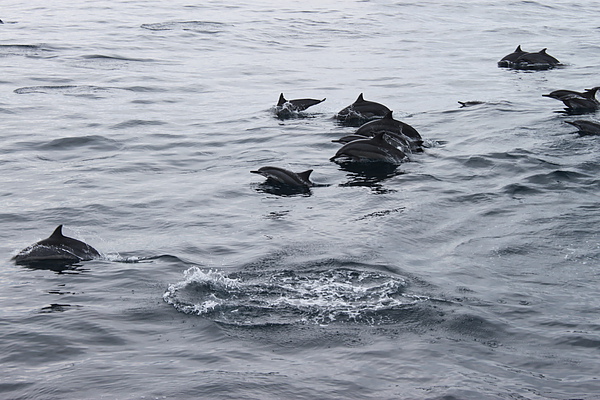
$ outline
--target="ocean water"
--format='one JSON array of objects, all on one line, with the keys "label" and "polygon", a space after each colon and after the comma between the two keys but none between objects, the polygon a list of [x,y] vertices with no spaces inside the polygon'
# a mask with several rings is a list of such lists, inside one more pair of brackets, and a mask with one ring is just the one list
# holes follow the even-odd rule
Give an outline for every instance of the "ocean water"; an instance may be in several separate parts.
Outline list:
[{"label": "ocean water", "polygon": [[[597,120],[598,114],[566,115],[560,102],[541,95],[557,89],[583,90],[600,84],[600,5],[598,1],[389,1],[151,1],[3,1],[0,13],[0,114],[1,118],[0,165],[0,256],[0,399],[600,399],[600,301],[598,297],[600,249],[600,137],[578,135],[566,120]],[[361,94],[394,110],[394,116],[418,129],[428,146],[399,166],[339,165],[329,160],[341,145],[331,141],[357,129],[339,124],[332,117]],[[26,246],[48,236],[61,223],[66,234],[91,244],[103,257],[58,269],[17,266],[10,259]],[[281,192],[250,171],[270,164],[300,172],[311,168],[315,187],[300,193]],[[496,62],[519,45],[529,52],[545,48],[564,65],[547,71],[518,71],[496,67]],[[295,118],[277,119],[273,109],[281,92],[288,98],[328,98]],[[461,108],[459,101],[478,102]]]}]

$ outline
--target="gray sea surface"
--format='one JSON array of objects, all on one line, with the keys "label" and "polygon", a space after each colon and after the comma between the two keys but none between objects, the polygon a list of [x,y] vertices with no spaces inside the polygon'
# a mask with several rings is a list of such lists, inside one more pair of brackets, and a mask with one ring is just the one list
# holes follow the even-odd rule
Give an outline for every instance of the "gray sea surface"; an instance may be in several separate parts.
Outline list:
[{"label": "gray sea surface", "polygon": [[[581,136],[566,120],[599,120],[597,113],[564,114],[562,102],[541,95],[557,89],[583,90],[600,85],[600,3],[596,1],[322,1],[26,1],[4,0],[0,12],[0,225],[0,399],[556,399],[600,399],[600,234],[600,136]],[[418,129],[427,147],[400,165],[339,164],[329,160],[341,146],[331,141],[357,130],[332,118],[362,94],[393,109],[394,117]],[[65,234],[91,244],[103,257],[60,268],[35,268],[15,264],[11,258],[28,245],[46,237],[61,223]],[[282,190],[249,171],[270,165],[298,172],[313,168],[314,188],[298,192]],[[500,69],[496,62],[519,46],[532,53],[544,48],[563,64],[547,71]],[[287,120],[276,117],[275,105],[282,91],[288,99],[313,98],[327,100]]]}]

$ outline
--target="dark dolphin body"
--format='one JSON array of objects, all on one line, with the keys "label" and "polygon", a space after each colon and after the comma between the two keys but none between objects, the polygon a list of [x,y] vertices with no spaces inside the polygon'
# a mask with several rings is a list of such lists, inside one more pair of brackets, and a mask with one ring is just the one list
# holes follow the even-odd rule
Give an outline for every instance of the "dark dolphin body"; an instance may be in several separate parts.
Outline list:
[{"label": "dark dolphin body", "polygon": [[406,159],[406,154],[401,150],[387,142],[384,137],[385,132],[379,132],[372,138],[367,138],[360,140],[355,140],[347,143],[338,150],[335,156],[330,158],[331,161],[335,161],[341,158],[345,158],[354,161],[380,161],[392,163],[399,163]]},{"label": "dark dolphin body", "polygon": [[595,122],[584,120],[576,120],[574,121],[565,121],[565,122],[574,126],[578,128],[580,136],[591,135],[600,135],[600,124]]},{"label": "dark dolphin body", "polygon": [[382,104],[364,100],[362,92],[355,102],[338,112],[335,117],[342,122],[350,124],[360,124],[378,118],[384,117],[390,110],[389,108]]},{"label": "dark dolphin body", "polygon": [[313,170],[308,170],[303,172],[297,173],[278,167],[266,166],[254,171],[249,172],[264,175],[267,179],[279,184],[297,187],[309,187],[314,185],[309,178]]},{"label": "dark dolphin body", "polygon": [[320,103],[326,100],[326,97],[320,100],[316,99],[298,99],[288,100],[285,98],[283,93],[281,93],[276,108],[276,113],[279,118],[290,118],[294,116],[299,112],[303,111],[312,106]]},{"label": "dark dolphin body", "polygon": [[537,52],[532,53],[523,51],[519,45],[514,52],[507,55],[498,62],[498,66],[501,67],[517,69],[538,70],[546,70],[560,65],[560,61],[547,53],[545,48]]},{"label": "dark dolphin body", "polygon": [[47,238],[29,246],[16,255],[13,259],[17,264],[23,265],[47,263],[58,263],[69,264],[81,261],[85,261],[100,257],[99,252],[84,242],[62,235],[62,229],[63,225],[59,225],[51,235]]},{"label": "dark dolphin body", "polygon": [[382,131],[387,133],[398,142],[403,143],[407,149],[411,151],[420,150],[422,143],[422,137],[415,128],[401,121],[393,119],[392,111],[388,111],[383,118],[366,123],[359,128],[354,134],[371,137]]},{"label": "dark dolphin body", "polygon": [[596,94],[600,87],[595,87],[591,89],[587,89],[583,92],[578,92],[570,90],[557,90],[547,94],[543,94],[542,96],[556,99],[562,101],[570,112],[583,112],[596,110],[600,107],[600,103],[596,98]]}]

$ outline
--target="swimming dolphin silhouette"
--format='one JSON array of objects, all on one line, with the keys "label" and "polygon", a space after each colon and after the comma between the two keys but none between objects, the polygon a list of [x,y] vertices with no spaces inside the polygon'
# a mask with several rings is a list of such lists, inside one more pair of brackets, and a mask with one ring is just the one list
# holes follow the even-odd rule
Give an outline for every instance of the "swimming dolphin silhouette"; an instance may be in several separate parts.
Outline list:
[{"label": "swimming dolphin silhouette", "polygon": [[355,121],[364,122],[373,119],[383,117],[391,110],[384,105],[376,102],[364,100],[363,93],[361,93],[355,102],[341,110],[336,115],[337,119],[343,122],[357,122]]},{"label": "swimming dolphin silhouette", "polygon": [[556,99],[562,101],[569,110],[576,111],[589,111],[598,109],[600,107],[600,103],[596,98],[596,94],[600,87],[595,87],[591,89],[587,89],[583,92],[579,92],[570,90],[556,90],[548,94],[543,94],[542,96]]},{"label": "swimming dolphin silhouette", "polygon": [[297,173],[278,167],[266,166],[250,172],[262,175],[268,179],[277,183],[291,186],[306,187],[313,186],[313,183],[309,179],[310,175],[313,171],[312,169]]},{"label": "swimming dolphin silhouette", "polygon": [[518,57],[514,62],[518,67],[523,68],[538,68],[542,69],[546,67],[551,67],[560,64],[559,60],[550,55],[546,51],[546,47],[538,52],[534,53],[526,53]]},{"label": "swimming dolphin silhouette", "polygon": [[377,132],[374,137],[360,140],[355,140],[347,143],[338,150],[335,156],[331,157],[329,161],[335,161],[340,158],[348,158],[353,161],[382,161],[396,163],[402,162],[406,157],[405,153],[401,150],[387,142],[384,138],[385,132]]},{"label": "swimming dolphin silhouette", "polygon": [[285,107],[286,103],[290,105],[286,106],[292,111],[302,111],[312,106],[320,103],[326,100],[326,97],[320,100],[316,99],[311,99],[307,98],[303,99],[297,99],[289,100],[285,99],[284,95],[285,94],[281,93],[278,102],[277,107]]},{"label": "swimming dolphin silhouette", "polygon": [[574,126],[578,128],[580,135],[584,136],[585,135],[600,135],[600,124],[595,122],[584,120],[577,120],[573,121],[565,121],[565,122]]},{"label": "swimming dolphin silhouette", "polygon": [[365,123],[354,134],[365,136],[373,136],[377,132],[384,131],[399,140],[406,143],[410,149],[419,148],[422,144],[422,137],[415,128],[401,121],[393,119],[392,111],[388,111],[383,118]]},{"label": "swimming dolphin silhouette", "polygon": [[17,264],[39,263],[47,261],[52,262],[74,262],[85,261],[100,257],[99,252],[84,242],[62,235],[62,229],[63,225],[59,225],[49,237],[31,245],[19,252],[13,259]]},{"label": "swimming dolphin silhouette", "polygon": [[498,67],[506,67],[518,69],[536,69],[540,70],[547,69],[560,65],[560,61],[547,53],[545,48],[537,52],[524,52],[519,45],[515,51],[515,52],[509,54],[502,58],[498,63]]}]

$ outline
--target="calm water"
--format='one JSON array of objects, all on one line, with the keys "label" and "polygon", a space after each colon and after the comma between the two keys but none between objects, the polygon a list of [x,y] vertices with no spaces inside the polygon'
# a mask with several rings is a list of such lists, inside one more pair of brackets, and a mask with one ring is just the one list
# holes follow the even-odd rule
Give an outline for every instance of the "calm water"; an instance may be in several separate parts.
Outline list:
[{"label": "calm water", "polygon": [[[595,119],[597,115],[569,116],[561,113],[562,103],[540,96],[556,89],[582,90],[600,84],[600,2],[386,1],[223,2],[147,1],[4,1],[0,17],[0,119],[0,210],[2,267],[0,271],[0,398],[11,399],[600,399],[599,203],[600,138],[579,136],[564,120]],[[356,129],[336,124],[332,116],[362,94],[393,109],[395,117],[416,127],[429,147],[397,168],[350,168],[329,161],[340,145],[331,141]],[[87,241],[104,256],[61,271],[18,267],[10,260],[21,248],[48,236],[61,223],[67,235]],[[306,194],[279,193],[250,171],[267,164],[299,171],[314,169],[312,179],[319,185]],[[566,66],[554,70],[525,72],[497,68],[496,62],[520,44],[528,52],[545,48]],[[328,98],[298,118],[278,120],[272,111],[281,91],[289,98]],[[484,102],[461,109],[458,101]]]}]

